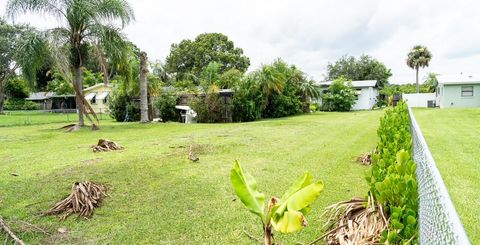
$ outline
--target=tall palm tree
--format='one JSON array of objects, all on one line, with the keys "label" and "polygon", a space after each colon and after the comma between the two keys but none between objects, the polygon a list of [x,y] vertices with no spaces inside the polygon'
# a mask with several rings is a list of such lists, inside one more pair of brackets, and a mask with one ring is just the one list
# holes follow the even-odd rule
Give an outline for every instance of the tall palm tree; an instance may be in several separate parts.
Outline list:
[{"label": "tall palm tree", "polygon": [[[87,113],[92,113],[96,119],[96,115],[83,96],[83,90],[82,81],[83,79],[82,68],[87,57],[89,45],[94,47],[97,55],[105,55],[112,61],[121,59],[125,56],[124,52],[127,46],[125,38],[120,31],[124,26],[134,20],[134,14],[132,9],[126,0],[9,0],[7,6],[7,14],[12,18],[19,14],[30,12],[45,14],[49,14],[57,18],[63,25],[48,30],[44,33],[48,42],[48,47],[55,63],[55,67],[67,78],[71,80],[74,88],[79,115],[78,126],[84,126],[84,113],[89,120],[92,120]],[[118,22],[121,22],[121,29],[114,24]],[[104,64],[106,63],[101,56],[98,60]],[[30,56],[35,55],[27,53],[23,55]]]},{"label": "tall palm tree", "polygon": [[307,112],[310,110],[310,104],[312,99],[316,99],[320,98],[320,93],[319,86],[317,86],[314,80],[310,79],[304,79],[299,81],[299,89],[302,95],[304,103],[304,111]]},{"label": "tall palm tree", "polygon": [[406,62],[409,67],[416,70],[416,81],[417,93],[419,93],[419,68],[422,67],[420,68],[428,67],[430,61],[432,57],[432,56],[431,52],[427,49],[427,47],[419,45],[415,45],[410,51],[408,54],[407,60]]},{"label": "tall palm tree", "polygon": [[286,79],[285,74],[276,70],[273,66],[269,65],[264,65],[256,72],[256,76],[257,82],[259,87],[262,92],[267,98],[273,94],[278,94],[282,92],[284,88]]}]

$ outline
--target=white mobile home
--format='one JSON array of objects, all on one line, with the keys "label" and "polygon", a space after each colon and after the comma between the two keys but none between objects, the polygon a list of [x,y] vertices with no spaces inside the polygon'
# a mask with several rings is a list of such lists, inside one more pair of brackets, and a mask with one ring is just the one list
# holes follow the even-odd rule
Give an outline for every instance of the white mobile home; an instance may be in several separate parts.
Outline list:
[{"label": "white mobile home", "polygon": [[[379,93],[378,84],[376,80],[364,80],[362,81],[352,81],[353,86],[356,91],[357,100],[352,109],[353,110],[370,110],[374,107],[377,102],[377,97],[378,99]],[[332,81],[322,82],[318,83],[321,89],[322,93],[331,85]],[[320,106],[322,102],[320,98],[319,102]]]}]

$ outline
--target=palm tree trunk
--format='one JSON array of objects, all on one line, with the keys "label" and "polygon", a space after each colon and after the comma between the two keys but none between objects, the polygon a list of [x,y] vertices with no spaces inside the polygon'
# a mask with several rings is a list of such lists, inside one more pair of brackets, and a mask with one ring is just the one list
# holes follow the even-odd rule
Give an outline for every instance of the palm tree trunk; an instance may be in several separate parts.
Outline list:
[{"label": "palm tree trunk", "polygon": [[141,52],[140,55],[140,100],[141,118],[140,122],[143,123],[148,122],[148,100],[147,81],[147,71],[148,73],[147,64],[147,56],[145,52]]},{"label": "palm tree trunk", "polygon": [[416,71],[416,90],[418,94],[419,92],[419,69],[417,66]]},{"label": "palm tree trunk", "polygon": [[1,79],[0,82],[0,114],[2,114],[4,109],[5,93],[5,87],[6,79]]},{"label": "palm tree trunk", "polygon": [[76,93],[75,92],[76,101],[78,112],[79,119],[78,122],[78,126],[84,126],[84,121],[83,108],[81,108],[83,105],[83,100],[81,99],[83,96],[83,84],[82,71],[80,67],[81,66],[78,66],[74,68],[74,81],[75,85],[78,89]]}]

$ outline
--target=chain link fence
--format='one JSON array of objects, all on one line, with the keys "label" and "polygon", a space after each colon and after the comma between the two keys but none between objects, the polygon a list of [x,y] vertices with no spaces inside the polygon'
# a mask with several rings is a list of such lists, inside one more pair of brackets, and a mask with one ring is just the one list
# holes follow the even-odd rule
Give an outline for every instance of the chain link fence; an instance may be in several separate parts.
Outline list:
[{"label": "chain link fence", "polygon": [[470,243],[464,229],[451,200],[446,187],[439,172],[426,142],[418,125],[411,109],[409,107],[409,113],[411,124],[411,130],[413,145],[413,158],[417,165],[416,174],[418,182],[419,202],[419,208],[420,244],[455,244],[468,245]]}]

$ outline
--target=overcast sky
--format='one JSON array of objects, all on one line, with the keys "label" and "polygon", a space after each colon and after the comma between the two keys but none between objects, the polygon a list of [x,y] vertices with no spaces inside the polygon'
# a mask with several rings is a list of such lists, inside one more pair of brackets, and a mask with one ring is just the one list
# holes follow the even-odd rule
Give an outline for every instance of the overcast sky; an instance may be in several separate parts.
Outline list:
[{"label": "overcast sky", "polygon": [[[405,61],[409,49],[416,44],[426,45],[434,55],[430,67],[421,71],[421,77],[430,72],[451,75],[463,73],[476,76],[480,75],[480,1],[470,0],[453,1],[439,0],[431,0],[417,1],[413,0],[383,1],[372,0],[328,1],[302,0],[175,0],[169,1],[147,0],[129,0],[136,14],[136,21],[125,28],[124,32],[138,47],[147,52],[150,60],[160,59],[164,61],[169,52],[171,43],[177,43],[184,39],[192,39],[200,33],[211,32],[220,32],[226,34],[250,58],[251,64],[250,71],[263,63],[269,63],[278,57],[296,65],[316,79],[322,79],[328,62],[333,62],[345,54],[357,56],[363,54],[368,54],[379,60],[392,70],[393,76],[390,80],[395,83],[414,82],[415,72],[406,66]],[[28,22],[40,28],[54,27],[57,23],[51,19],[40,16],[26,15],[15,20],[19,22]],[[6,0],[0,0],[0,14],[4,16]]]}]

